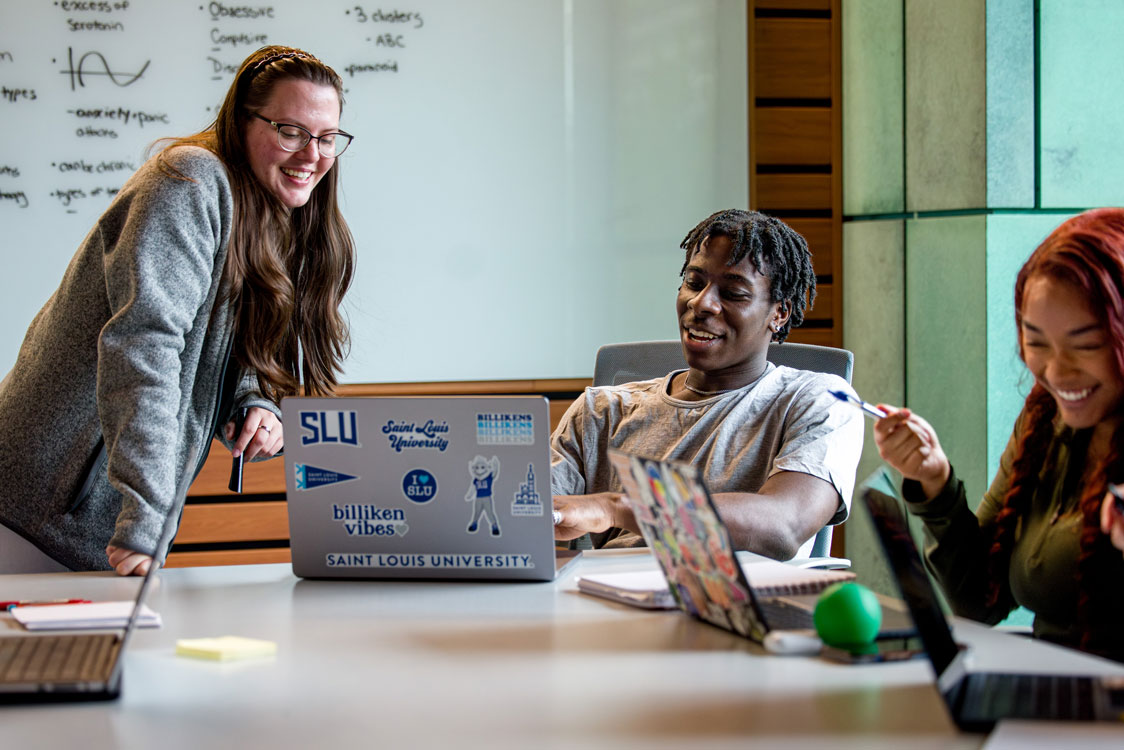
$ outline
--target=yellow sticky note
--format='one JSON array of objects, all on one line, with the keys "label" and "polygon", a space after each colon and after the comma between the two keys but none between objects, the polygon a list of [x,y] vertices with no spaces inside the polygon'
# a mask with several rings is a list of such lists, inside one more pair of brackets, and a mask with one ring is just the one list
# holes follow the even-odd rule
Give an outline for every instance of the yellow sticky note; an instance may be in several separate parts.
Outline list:
[{"label": "yellow sticky note", "polygon": [[276,642],[235,636],[222,636],[209,638],[187,639],[178,639],[176,645],[176,655],[218,661],[230,661],[265,657],[275,655],[277,650]]}]

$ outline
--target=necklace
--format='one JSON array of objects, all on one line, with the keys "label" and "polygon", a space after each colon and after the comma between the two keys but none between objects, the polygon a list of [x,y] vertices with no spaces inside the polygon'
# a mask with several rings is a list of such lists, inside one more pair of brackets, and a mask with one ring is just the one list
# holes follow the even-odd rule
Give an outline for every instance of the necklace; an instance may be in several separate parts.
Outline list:
[{"label": "necklace", "polygon": [[731,389],[708,391],[696,388],[690,385],[688,381],[688,377],[684,377],[683,387],[696,394],[701,396],[708,397],[724,394],[738,389]]},{"label": "necklace", "polygon": [[751,382],[736,388],[725,389],[709,391],[694,387],[689,382],[690,371],[685,373],[682,385],[685,389],[697,395],[705,397],[710,397],[724,394],[750,387],[756,384],[770,369],[767,363],[766,366],[758,376]]}]

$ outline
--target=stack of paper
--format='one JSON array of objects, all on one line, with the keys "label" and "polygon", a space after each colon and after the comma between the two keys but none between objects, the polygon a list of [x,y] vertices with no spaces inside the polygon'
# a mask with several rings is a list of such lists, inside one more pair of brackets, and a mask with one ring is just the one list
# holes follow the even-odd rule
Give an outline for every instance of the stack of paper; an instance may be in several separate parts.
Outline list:
[{"label": "stack of paper", "polygon": [[[25,629],[33,630],[121,629],[125,627],[135,605],[135,600],[67,604],[12,607],[9,612]],[[142,606],[138,622],[138,627],[161,627],[161,616],[146,606]]]}]

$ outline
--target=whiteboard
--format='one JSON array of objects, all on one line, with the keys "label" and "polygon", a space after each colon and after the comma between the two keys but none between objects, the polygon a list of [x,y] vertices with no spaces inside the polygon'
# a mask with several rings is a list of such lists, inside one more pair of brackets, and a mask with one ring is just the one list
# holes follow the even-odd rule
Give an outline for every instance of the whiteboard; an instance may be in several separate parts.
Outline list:
[{"label": "whiteboard", "polygon": [[358,137],[340,161],[343,211],[358,242],[357,276],[345,303],[353,340],[342,381],[354,383],[589,377],[596,348],[606,342],[677,337],[674,300],[682,254],[677,245],[692,226],[715,209],[748,205],[745,3],[740,0],[426,0],[398,5],[251,0],[244,4],[198,0],[3,0],[0,33],[0,233],[6,273],[0,279],[0,372],[11,368],[28,323],[54,289],[82,238],[157,138],[198,131],[209,124],[241,60],[262,44],[287,44],[307,49],[335,68],[344,79],[346,102],[340,126]]}]

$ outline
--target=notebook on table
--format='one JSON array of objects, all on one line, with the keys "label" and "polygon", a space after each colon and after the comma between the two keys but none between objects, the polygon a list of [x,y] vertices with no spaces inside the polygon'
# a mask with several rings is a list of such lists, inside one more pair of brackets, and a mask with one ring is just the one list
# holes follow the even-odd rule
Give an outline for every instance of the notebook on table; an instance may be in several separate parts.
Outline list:
[{"label": "notebook on table", "polygon": [[915,621],[919,637],[935,672],[938,689],[953,719],[961,728],[987,732],[999,719],[1090,720],[1124,721],[1124,677],[1102,677],[1075,675],[978,672],[968,669],[969,651],[956,643],[908,528],[903,511],[895,497],[872,487],[866,487],[862,494],[903,597]]},{"label": "notebook on table", "polygon": [[436,396],[412,397],[285,398],[282,404],[285,444],[286,484],[293,571],[305,578],[360,578],[552,580],[581,554],[554,548],[550,482],[549,413],[546,399],[538,396]]},{"label": "notebook on table", "polygon": [[[758,599],[817,594],[832,584],[855,579],[855,574],[848,570],[830,570],[806,569],[767,559],[746,559],[745,553],[738,553],[734,556]],[[611,572],[581,576],[577,582],[578,589],[582,592],[649,609],[676,609],[678,604],[668,585],[666,575],[659,569],[623,572]]]},{"label": "notebook on table", "polygon": [[[136,628],[154,623],[155,614],[143,604],[169,545],[193,477],[191,470],[185,470],[180,478],[172,509],[166,518],[156,548],[154,558],[138,588],[120,632],[68,634],[58,634],[40,631],[0,635],[0,703],[58,702],[114,699],[120,695],[125,650]],[[90,612],[104,614],[105,607],[94,605],[57,605],[61,607],[90,607]],[[185,465],[192,468],[196,465],[197,451],[191,450]],[[31,620],[49,619],[41,612]]]},{"label": "notebook on table", "polygon": [[[632,507],[638,526],[661,568],[669,592],[678,607],[694,617],[759,642],[773,630],[813,630],[812,608],[791,602],[787,595],[798,592],[757,591],[737,558],[728,531],[699,472],[689,464],[668,460],[658,460],[612,451],[609,456]],[[852,577],[849,571],[817,571],[795,568],[789,581],[799,581],[804,594]],[[912,635],[912,625],[904,618],[886,618],[879,638],[902,638]]]}]

